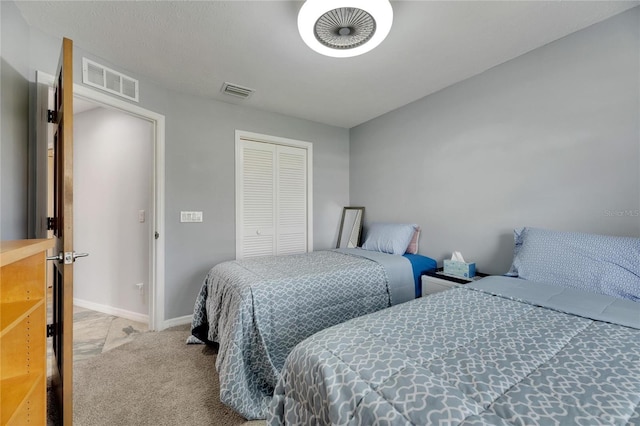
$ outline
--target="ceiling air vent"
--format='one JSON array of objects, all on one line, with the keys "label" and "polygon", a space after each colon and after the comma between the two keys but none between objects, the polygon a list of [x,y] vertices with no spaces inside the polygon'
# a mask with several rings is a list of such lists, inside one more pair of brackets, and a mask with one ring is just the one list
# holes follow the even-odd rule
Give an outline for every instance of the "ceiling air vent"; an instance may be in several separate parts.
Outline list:
[{"label": "ceiling air vent", "polygon": [[245,99],[249,98],[256,90],[244,87],[231,83],[225,82],[222,87],[221,91],[226,94],[240,98]]},{"label": "ceiling air vent", "polygon": [[132,78],[83,57],[83,83],[121,97],[138,102],[139,98],[138,80]]}]

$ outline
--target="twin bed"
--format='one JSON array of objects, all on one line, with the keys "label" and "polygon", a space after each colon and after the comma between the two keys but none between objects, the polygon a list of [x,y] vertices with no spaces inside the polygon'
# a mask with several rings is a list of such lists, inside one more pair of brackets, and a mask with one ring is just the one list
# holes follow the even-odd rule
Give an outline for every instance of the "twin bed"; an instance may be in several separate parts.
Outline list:
[{"label": "twin bed", "polygon": [[270,256],[221,263],[210,270],[203,284],[195,306],[192,333],[199,341],[219,343],[216,366],[220,379],[220,400],[248,419],[265,418],[280,371],[288,354],[295,345],[316,332],[344,321],[414,299],[419,286],[421,272],[435,267],[436,262],[428,257],[412,254],[401,256],[359,249],[339,249],[286,256]]},{"label": "twin bed", "polygon": [[473,284],[453,289],[352,320],[317,333],[294,348],[286,362],[276,389],[268,421],[269,425],[493,425],[640,425],[640,316],[638,303],[550,285],[525,283],[515,278],[487,277]]},{"label": "twin bed", "polygon": [[[286,281],[285,276],[271,278],[272,285],[251,287],[252,279],[245,277],[238,290],[223,290],[215,297],[224,310],[238,311],[208,322],[207,338],[221,343],[217,363],[221,381],[221,400],[248,418],[267,418],[268,424],[391,424],[396,425],[458,424],[471,425],[554,424],[640,424],[640,239],[567,233],[524,228],[516,231],[512,277],[488,277],[474,283],[398,305],[394,303],[390,284],[384,301],[384,288],[372,283],[385,275],[375,267],[363,269],[362,262],[377,263],[353,254],[325,252],[319,256],[347,255],[346,270],[355,272],[341,284],[326,279],[308,278],[309,287]],[[292,264],[313,270],[316,259],[305,265],[294,259]],[[228,270],[224,279],[232,279],[242,264]],[[251,301],[232,304],[228,303],[243,294]],[[211,294],[221,283],[203,286]],[[231,367],[233,359],[244,358],[243,365]],[[282,299],[293,301],[291,309],[281,305]],[[239,368],[244,369],[240,375],[229,374]],[[224,375],[233,378],[223,386]],[[338,325],[327,324],[328,316]],[[264,264],[265,272],[273,265]]]}]

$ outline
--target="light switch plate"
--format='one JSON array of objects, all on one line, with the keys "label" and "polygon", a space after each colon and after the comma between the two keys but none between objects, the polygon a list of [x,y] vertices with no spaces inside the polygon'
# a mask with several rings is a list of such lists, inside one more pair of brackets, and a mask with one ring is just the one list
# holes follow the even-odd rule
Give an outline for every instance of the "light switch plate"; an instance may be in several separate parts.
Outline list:
[{"label": "light switch plate", "polygon": [[181,211],[180,222],[186,223],[190,223],[203,222],[203,212],[201,211]]}]

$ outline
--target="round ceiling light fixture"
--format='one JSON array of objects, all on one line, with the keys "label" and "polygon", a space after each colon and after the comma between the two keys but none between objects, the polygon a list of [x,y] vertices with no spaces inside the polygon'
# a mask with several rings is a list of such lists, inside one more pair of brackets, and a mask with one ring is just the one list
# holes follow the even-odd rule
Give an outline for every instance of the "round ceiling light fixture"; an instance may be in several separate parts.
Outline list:
[{"label": "round ceiling light fixture", "polygon": [[324,55],[335,57],[352,57],[368,52],[377,46],[385,39],[389,32],[393,21],[393,11],[389,0],[307,0],[299,11],[298,20],[298,28],[303,41],[313,50]]}]

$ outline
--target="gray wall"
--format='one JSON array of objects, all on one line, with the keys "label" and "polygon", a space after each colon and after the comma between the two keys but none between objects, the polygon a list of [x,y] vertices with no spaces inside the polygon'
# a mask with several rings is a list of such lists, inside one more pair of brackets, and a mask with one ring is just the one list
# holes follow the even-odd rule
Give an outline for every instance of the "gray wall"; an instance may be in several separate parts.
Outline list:
[{"label": "gray wall", "polygon": [[419,252],[441,261],[454,250],[460,250],[467,260],[476,261],[480,272],[503,273],[508,270],[512,257],[512,229],[523,225],[562,230],[634,236],[640,236],[640,106],[640,7],[630,11],[566,37],[357,127],[351,129],[351,204],[366,206],[366,221],[392,221],[417,223],[423,227]]},{"label": "gray wall", "polygon": [[[166,89],[141,76],[123,69],[103,58],[99,58],[82,49],[82,40],[74,40],[74,80],[81,83],[81,60],[83,56],[140,80],[140,106],[164,115],[166,119],[166,190],[165,197],[166,233],[164,237],[166,252],[165,277],[165,320],[191,314],[198,291],[206,273],[216,263],[235,258],[235,129],[313,142],[313,177],[314,249],[323,249],[335,246],[342,209],[349,201],[349,129],[339,128],[237,105],[219,102]],[[30,49],[31,69],[54,74],[62,40],[53,39],[32,28]],[[200,224],[178,222],[181,209],[203,211],[204,222]]]},{"label": "gray wall", "polygon": [[1,57],[0,84],[1,101],[0,117],[0,238],[4,240],[27,238],[28,196],[27,198],[28,178],[29,108],[29,57],[25,54],[29,48],[29,28],[13,2],[0,2],[1,15],[0,29],[1,33],[0,53]]},{"label": "gray wall", "polygon": [[[207,271],[214,263],[235,258],[235,129],[313,142],[313,175],[314,249],[324,249],[335,245],[342,206],[348,204],[349,155],[348,130],[328,126],[224,103],[210,101],[174,93],[166,109],[158,111],[167,115],[166,222],[167,241],[166,294],[167,318],[191,313],[197,289]],[[179,223],[179,210],[203,210],[204,224]],[[174,284],[188,283],[187,287]]]}]

